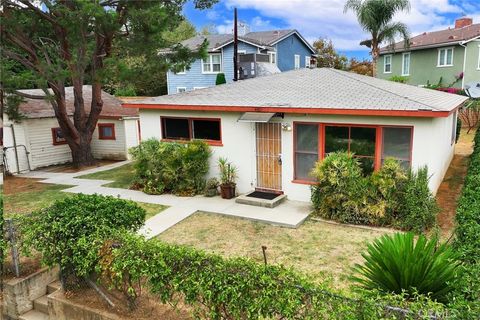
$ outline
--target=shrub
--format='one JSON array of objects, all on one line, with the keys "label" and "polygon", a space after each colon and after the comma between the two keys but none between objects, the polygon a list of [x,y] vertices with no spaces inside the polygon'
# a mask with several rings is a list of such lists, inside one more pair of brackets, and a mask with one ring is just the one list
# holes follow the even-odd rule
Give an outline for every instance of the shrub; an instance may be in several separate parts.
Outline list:
[{"label": "shrub", "polygon": [[208,160],[211,154],[210,148],[205,142],[196,140],[185,144],[165,142],[161,142],[155,139],[150,139],[145,141],[130,151],[134,159],[135,179],[135,184],[146,193],[151,194],[161,194],[165,192],[172,192],[179,195],[192,195],[200,193],[204,190],[205,184],[205,177],[208,172],[209,167]]},{"label": "shrub", "polygon": [[398,209],[398,223],[401,228],[405,230],[411,230],[417,233],[421,233],[435,224],[436,220],[436,216],[439,212],[439,208],[435,198],[431,192],[428,185],[429,178],[427,167],[422,167],[417,172],[409,171],[402,200]]},{"label": "shrub", "polygon": [[455,255],[453,250],[445,244],[438,245],[436,237],[429,240],[421,234],[415,242],[413,233],[397,233],[393,235],[385,235],[368,245],[367,252],[362,254],[366,261],[363,265],[355,264],[355,270],[358,275],[352,279],[368,290],[378,290],[388,293],[401,294],[405,291],[410,297],[416,293],[432,296],[432,298],[445,303],[447,294],[453,289],[450,283],[454,278],[458,264],[455,260]]},{"label": "shrub", "polygon": [[457,119],[456,130],[455,143],[458,143],[461,133],[461,130],[463,125],[462,120],[460,116],[458,116]]},{"label": "shrub", "polygon": [[223,73],[218,73],[216,77],[216,85],[218,85],[225,84],[226,82],[225,74]]},{"label": "shrub", "polygon": [[22,222],[23,244],[26,250],[34,249],[42,254],[42,262],[48,266],[59,265],[64,279],[71,276],[76,277],[88,276],[94,269],[98,262],[98,251],[105,237],[117,230],[137,230],[143,225],[145,218],[145,210],[132,201],[123,200],[108,196],[78,194],[58,201],[46,208],[33,212],[31,216],[26,216]]},{"label": "shrub", "polygon": [[394,82],[403,83],[407,83],[409,78],[405,76],[400,76],[396,75],[391,77],[390,76],[389,80]]}]

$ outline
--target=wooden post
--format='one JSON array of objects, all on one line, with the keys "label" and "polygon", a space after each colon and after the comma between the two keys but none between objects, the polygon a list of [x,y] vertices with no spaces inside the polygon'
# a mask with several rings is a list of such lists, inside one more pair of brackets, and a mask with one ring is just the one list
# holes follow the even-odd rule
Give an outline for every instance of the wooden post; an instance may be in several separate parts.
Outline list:
[{"label": "wooden post", "polygon": [[16,236],[14,228],[12,219],[6,219],[5,221],[7,225],[8,237],[8,238],[10,242],[12,253],[12,259],[14,266],[16,278],[20,276],[20,274],[19,259],[17,246],[16,245]]},{"label": "wooden post", "polygon": [[238,79],[238,31],[237,12],[237,8],[234,8],[234,24],[233,28],[234,34],[234,53],[233,51],[234,74],[233,81],[237,81]]}]

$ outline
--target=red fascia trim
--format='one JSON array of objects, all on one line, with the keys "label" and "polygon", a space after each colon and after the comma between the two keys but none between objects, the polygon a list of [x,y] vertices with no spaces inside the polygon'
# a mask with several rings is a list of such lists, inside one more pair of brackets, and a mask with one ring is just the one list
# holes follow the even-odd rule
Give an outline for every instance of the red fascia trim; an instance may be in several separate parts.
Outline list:
[{"label": "red fascia trim", "polygon": [[354,109],[315,108],[301,108],[273,107],[226,106],[192,105],[151,104],[133,104],[123,104],[124,107],[129,108],[168,110],[179,110],[202,111],[213,111],[236,112],[267,112],[299,114],[314,114],[347,115],[374,116],[387,116],[410,117],[447,117],[455,110],[449,111],[420,111],[376,110]]}]

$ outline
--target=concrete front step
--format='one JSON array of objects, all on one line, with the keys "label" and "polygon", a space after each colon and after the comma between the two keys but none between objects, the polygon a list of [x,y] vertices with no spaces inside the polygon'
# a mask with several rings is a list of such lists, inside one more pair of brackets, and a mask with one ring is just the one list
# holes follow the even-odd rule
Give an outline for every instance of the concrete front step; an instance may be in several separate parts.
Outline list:
[{"label": "concrete front step", "polygon": [[46,295],[34,300],[33,305],[34,310],[35,310],[48,314],[48,302],[47,297]]},{"label": "concrete front step", "polygon": [[280,194],[273,199],[272,200],[253,197],[249,196],[249,194],[256,192],[254,191],[253,191],[246,194],[238,196],[235,200],[236,203],[249,205],[268,208],[273,208],[277,206],[286,200],[287,196],[284,194]]},{"label": "concrete front step", "polygon": [[61,289],[61,283],[58,279],[57,281],[51,283],[47,285],[47,294],[50,294],[60,289]]},{"label": "concrete front step", "polygon": [[24,314],[19,317],[19,320],[49,320],[49,318],[48,314],[35,310],[32,310]]}]

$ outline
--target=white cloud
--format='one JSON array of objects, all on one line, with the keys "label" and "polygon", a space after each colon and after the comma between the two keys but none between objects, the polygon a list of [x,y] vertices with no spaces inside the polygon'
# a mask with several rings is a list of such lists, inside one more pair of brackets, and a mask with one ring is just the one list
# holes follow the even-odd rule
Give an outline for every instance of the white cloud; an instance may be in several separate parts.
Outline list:
[{"label": "white cloud", "polygon": [[[368,49],[359,45],[360,41],[368,38],[368,34],[363,31],[358,24],[355,15],[351,12],[344,14],[343,9],[346,0],[230,0],[226,0],[225,4],[229,8],[236,7],[240,9],[256,9],[261,15],[263,20],[270,18],[276,18],[284,20],[289,28],[297,28],[307,39],[315,39],[319,37],[326,37],[331,38],[338,50],[366,50]],[[394,20],[403,21],[408,25],[413,35],[426,31],[445,28],[452,25],[454,21],[450,21],[443,15],[451,14],[460,16],[465,11],[466,7],[477,0],[463,0],[465,5],[458,1],[446,0],[411,0],[411,11],[407,14],[403,13],[398,15]],[[470,15],[480,14],[480,7],[476,12],[466,11]]]}]

